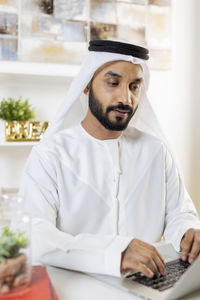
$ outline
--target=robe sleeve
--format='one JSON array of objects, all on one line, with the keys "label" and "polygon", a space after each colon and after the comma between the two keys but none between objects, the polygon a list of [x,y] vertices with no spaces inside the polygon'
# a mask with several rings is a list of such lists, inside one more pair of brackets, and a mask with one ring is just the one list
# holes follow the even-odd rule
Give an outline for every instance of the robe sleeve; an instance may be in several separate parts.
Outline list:
[{"label": "robe sleeve", "polygon": [[34,148],[27,162],[25,169],[21,188],[21,192],[24,196],[25,200],[25,206],[26,212],[32,217],[32,258],[33,264],[45,264],[78,271],[95,273],[111,275],[121,277],[120,273],[121,255],[133,238],[127,237],[108,235],[82,234],[74,236],[69,233],[61,231],[56,227],[56,221],[59,208],[59,199],[57,190],[56,177],[55,171],[47,157],[41,156]]},{"label": "robe sleeve", "polygon": [[191,228],[200,229],[200,220],[196,210],[192,201],[186,190],[181,176],[170,153],[166,150],[165,162],[166,170],[166,180],[165,184],[166,190],[166,204],[165,223],[164,238],[173,245],[176,251],[180,251],[180,243],[183,236],[187,230]]}]

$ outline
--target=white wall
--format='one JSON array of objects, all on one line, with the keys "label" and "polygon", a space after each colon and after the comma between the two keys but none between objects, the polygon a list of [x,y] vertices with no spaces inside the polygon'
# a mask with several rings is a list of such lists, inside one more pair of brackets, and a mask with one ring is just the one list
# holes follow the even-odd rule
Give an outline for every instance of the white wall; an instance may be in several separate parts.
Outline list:
[{"label": "white wall", "polygon": [[172,0],[172,70],[167,72],[161,72],[155,71],[151,72],[151,80],[150,84],[149,95],[152,104],[157,114],[158,118],[174,152],[176,159],[181,167],[185,180],[186,186],[199,212],[200,212],[200,161],[199,157],[200,151],[200,63],[200,35],[199,31],[200,25],[200,0]]},{"label": "white wall", "polygon": [[[198,153],[200,153],[199,140],[200,142],[199,123],[200,114],[199,103],[197,106],[195,100],[198,96],[192,97],[191,92],[188,96],[188,86],[186,89],[182,78],[176,76],[178,70],[173,68],[171,71],[151,71],[151,78],[148,96],[160,123],[164,133],[169,143],[184,178],[184,181],[188,191],[192,198],[195,205],[200,213],[200,195],[199,182],[200,184],[199,175],[200,168],[199,166]],[[179,83],[177,83],[177,77],[178,79]]]},{"label": "white wall", "polygon": [[172,16],[173,26],[173,86],[175,103],[173,117],[175,121],[178,115],[181,121],[177,125],[177,131],[178,135],[174,137],[174,144],[177,150],[178,155],[182,164],[185,177],[189,191],[200,212],[200,161],[199,157],[200,149],[200,80],[200,35],[199,31],[200,25],[200,0],[173,0],[173,12]]}]

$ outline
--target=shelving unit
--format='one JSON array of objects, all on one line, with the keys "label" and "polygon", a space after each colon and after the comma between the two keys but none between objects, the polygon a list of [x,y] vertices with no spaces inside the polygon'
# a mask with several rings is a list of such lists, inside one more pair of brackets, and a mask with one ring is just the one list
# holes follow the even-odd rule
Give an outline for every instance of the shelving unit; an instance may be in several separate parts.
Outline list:
[{"label": "shelving unit", "polygon": [[5,74],[26,75],[47,76],[69,77],[73,77],[77,75],[80,69],[79,65],[60,64],[38,63],[25,62],[15,61],[0,61],[0,74]]},{"label": "shelving unit", "polygon": [[25,147],[23,146],[27,147],[31,147],[37,144],[39,142],[2,142],[1,144],[0,142],[0,147],[23,147],[21,146]]}]

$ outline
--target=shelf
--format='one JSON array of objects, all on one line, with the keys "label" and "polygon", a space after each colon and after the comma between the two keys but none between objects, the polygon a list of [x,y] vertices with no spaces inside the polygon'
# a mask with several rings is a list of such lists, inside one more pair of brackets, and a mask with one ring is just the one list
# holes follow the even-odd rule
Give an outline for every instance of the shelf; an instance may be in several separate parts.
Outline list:
[{"label": "shelf", "polygon": [[15,35],[4,34],[0,34],[0,38],[3,39],[13,39],[17,40],[19,38]]},{"label": "shelf", "polygon": [[77,75],[79,71],[80,67],[79,65],[61,64],[38,63],[34,62],[30,62],[8,61],[0,61],[0,74],[9,74],[28,75],[45,76],[54,77],[58,76],[63,77],[73,77]]},{"label": "shelf", "polygon": [[39,142],[1,142],[0,144],[0,148],[3,147],[19,147],[23,146],[27,147],[27,146],[31,147],[37,144]]}]

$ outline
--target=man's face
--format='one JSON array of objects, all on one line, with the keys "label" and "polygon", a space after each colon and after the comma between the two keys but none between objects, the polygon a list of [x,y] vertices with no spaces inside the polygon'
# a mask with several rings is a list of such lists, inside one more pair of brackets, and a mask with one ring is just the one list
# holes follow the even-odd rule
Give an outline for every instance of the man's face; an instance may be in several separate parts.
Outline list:
[{"label": "man's face", "polygon": [[89,92],[89,107],[91,112],[96,118],[105,128],[109,130],[120,131],[126,129],[127,125],[134,114],[138,106],[140,96],[143,72],[140,66],[130,62],[120,61],[107,64],[97,71],[92,81]]}]

